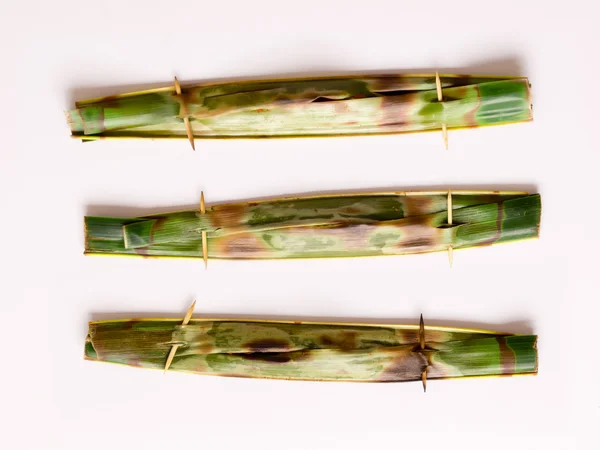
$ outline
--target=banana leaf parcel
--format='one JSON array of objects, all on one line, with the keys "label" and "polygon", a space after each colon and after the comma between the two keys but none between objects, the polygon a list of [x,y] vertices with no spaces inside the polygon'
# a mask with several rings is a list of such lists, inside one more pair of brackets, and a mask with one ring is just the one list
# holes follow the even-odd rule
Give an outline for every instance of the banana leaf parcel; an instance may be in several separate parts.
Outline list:
[{"label": "banana leaf parcel", "polygon": [[145,368],[164,370],[169,353],[175,345],[178,349],[169,366],[172,371],[222,376],[324,381],[392,382],[479,376],[498,376],[537,373],[537,335],[517,335],[470,329],[408,325],[386,325],[219,319],[190,319],[186,326],[181,324],[181,319],[126,319],[91,322],[85,344],[85,359]]},{"label": "banana leaf parcel", "polygon": [[[273,200],[208,206],[204,213],[193,210],[130,218],[85,217],[85,254],[114,254],[143,256],[242,259],[322,258],[412,254],[482,246],[538,237],[541,215],[541,200],[539,194],[491,191],[452,191],[452,219],[449,224],[448,205],[448,192],[393,192],[284,198]],[[206,255],[203,251],[202,235],[205,236]]]},{"label": "banana leaf parcel", "polygon": [[193,143],[193,138],[252,138],[325,136],[415,132],[433,130],[467,128],[530,121],[533,116],[528,78],[443,75],[439,77],[441,91],[438,95],[435,75],[393,75],[340,76],[336,77],[226,82],[188,86],[181,89],[178,83],[168,87],[76,102],[76,109],[65,112],[73,136],[84,141],[111,138],[189,138]]}]

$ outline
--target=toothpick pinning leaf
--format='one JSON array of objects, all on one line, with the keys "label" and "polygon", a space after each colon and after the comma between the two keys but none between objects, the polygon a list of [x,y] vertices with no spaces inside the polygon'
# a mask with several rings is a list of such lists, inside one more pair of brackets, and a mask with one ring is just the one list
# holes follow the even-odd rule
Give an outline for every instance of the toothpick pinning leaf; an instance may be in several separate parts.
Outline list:
[{"label": "toothpick pinning leaf", "polygon": [[[182,345],[180,344],[174,344],[171,348],[168,355],[164,368],[164,373],[166,373],[171,365],[178,348]],[[187,325],[190,320],[194,310],[196,302],[196,300],[194,300],[187,312],[183,320],[182,325]]]}]

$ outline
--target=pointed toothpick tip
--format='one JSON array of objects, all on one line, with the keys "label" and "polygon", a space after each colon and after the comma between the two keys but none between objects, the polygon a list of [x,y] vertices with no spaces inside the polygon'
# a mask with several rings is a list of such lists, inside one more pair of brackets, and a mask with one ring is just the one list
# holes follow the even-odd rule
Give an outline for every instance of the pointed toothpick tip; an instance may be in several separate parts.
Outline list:
[{"label": "pointed toothpick tip", "polygon": [[206,213],[205,200],[203,191],[201,191],[200,202],[200,211],[203,215],[204,214]]},{"label": "pointed toothpick tip", "polygon": [[176,76],[174,78],[174,83],[176,92],[179,96],[181,93],[181,87],[179,82]]},{"label": "pointed toothpick tip", "polygon": [[184,121],[186,129],[187,136],[193,150],[193,151],[197,150],[195,148],[195,143],[194,139],[193,132],[189,118],[185,118]]},{"label": "pointed toothpick tip", "polygon": [[173,345],[171,349],[170,350],[165,366],[163,373],[163,375],[167,373],[173,360],[178,347],[178,345]]},{"label": "pointed toothpick tip", "polygon": [[421,378],[423,386],[424,393],[426,393],[427,374],[427,372],[428,371],[424,370],[421,375]]},{"label": "pointed toothpick tip", "polygon": [[442,124],[442,128],[443,138],[446,151],[447,150],[449,149],[448,138],[448,133],[446,124]]},{"label": "pointed toothpick tip", "polygon": [[190,119],[187,117],[185,117],[184,120],[185,127],[188,140],[190,143],[193,150],[195,151],[195,145],[193,131],[191,125]]},{"label": "pointed toothpick tip", "polygon": [[202,231],[202,244],[203,258],[205,269],[206,271],[208,264],[208,255],[207,240],[207,236],[205,231]]},{"label": "pointed toothpick tip", "polygon": [[196,303],[196,300],[194,300],[186,313],[186,314],[183,320],[182,325],[187,325],[189,322],[193,314]]}]

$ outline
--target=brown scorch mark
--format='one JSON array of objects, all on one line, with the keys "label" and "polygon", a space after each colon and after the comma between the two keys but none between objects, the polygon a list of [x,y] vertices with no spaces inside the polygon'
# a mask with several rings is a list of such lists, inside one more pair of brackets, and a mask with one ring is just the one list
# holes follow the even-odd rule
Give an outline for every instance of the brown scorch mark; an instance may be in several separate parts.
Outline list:
[{"label": "brown scorch mark", "polygon": [[259,361],[271,363],[284,363],[301,361],[306,359],[310,356],[310,352],[305,350],[299,350],[301,351],[285,352],[267,352],[243,353],[238,355],[243,359],[251,361]]},{"label": "brown scorch mark", "polygon": [[219,252],[233,256],[242,257],[249,257],[250,254],[263,252],[268,249],[259,241],[259,237],[250,233],[241,233],[236,235],[226,236],[216,240],[216,244],[223,249],[217,251],[218,254]]},{"label": "brown scorch mark", "polygon": [[210,343],[202,343],[204,344],[199,345],[198,350],[200,353],[201,354],[212,354],[215,349],[215,347]]},{"label": "brown scorch mark", "polygon": [[408,195],[401,199],[404,209],[404,216],[407,217],[428,214],[435,212],[434,209],[435,201],[433,197],[425,196],[412,196]]},{"label": "brown scorch mark", "polygon": [[401,129],[410,123],[410,107],[406,104],[404,99],[408,99],[409,95],[403,95],[401,96],[387,96],[381,97],[381,120],[379,125],[386,127],[392,126],[396,129]]},{"label": "brown scorch mark", "polygon": [[506,338],[502,336],[498,336],[496,339],[498,343],[500,352],[501,364],[502,370],[502,374],[514,374],[516,366],[516,360],[514,352],[509,348],[506,342]]},{"label": "brown scorch mark", "polygon": [[421,380],[421,373],[425,370],[428,365],[427,357],[423,354],[419,352],[414,351],[409,347],[394,350],[397,355],[388,367],[381,373],[376,381],[387,382],[417,380]]},{"label": "brown scorch mark", "polygon": [[496,229],[495,234],[490,238],[481,242],[480,245],[491,245],[495,243],[501,236],[502,224],[502,219],[504,207],[502,202],[497,202],[497,210]]},{"label": "brown scorch mark", "polygon": [[215,228],[223,228],[239,226],[243,225],[245,221],[245,215],[250,213],[249,208],[244,205],[224,205],[220,206],[215,206],[208,211],[208,215],[212,223]]},{"label": "brown scorch mark", "polygon": [[478,102],[476,107],[471,111],[465,115],[465,121],[466,119],[467,126],[473,126],[473,127],[477,126],[477,122],[476,115],[482,104],[481,103],[481,97],[479,85],[474,85],[475,90],[477,94]]},{"label": "brown scorch mark", "polygon": [[151,228],[150,235],[150,244],[151,246],[154,242],[154,235],[156,231],[160,231],[164,226],[165,222],[167,221],[167,217],[160,217],[156,219],[156,221]]},{"label": "brown scorch mark", "polygon": [[349,331],[340,331],[339,334],[333,335],[325,335],[319,337],[319,343],[327,348],[333,348],[338,349],[342,351],[349,351],[354,350],[358,348],[357,341],[358,333]]},{"label": "brown scorch mark", "polygon": [[244,346],[253,352],[282,352],[289,351],[290,346],[288,341],[281,339],[266,338],[249,342]]},{"label": "brown scorch mark", "polygon": [[133,329],[134,325],[140,322],[140,320],[136,319],[132,319],[123,323],[121,327],[122,330],[128,330]]}]

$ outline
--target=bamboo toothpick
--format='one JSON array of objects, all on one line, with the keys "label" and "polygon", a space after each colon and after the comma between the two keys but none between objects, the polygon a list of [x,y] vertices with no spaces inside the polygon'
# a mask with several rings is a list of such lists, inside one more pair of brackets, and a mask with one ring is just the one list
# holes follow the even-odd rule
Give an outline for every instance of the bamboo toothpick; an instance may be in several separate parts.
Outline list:
[{"label": "bamboo toothpick", "polygon": [[[441,82],[439,75],[439,74],[436,70],[436,86],[437,92],[438,102],[443,102],[443,98]],[[448,150],[448,138],[447,127],[445,123],[442,123],[442,128],[443,138],[446,150]]]},{"label": "bamboo toothpick", "polygon": [[[203,259],[204,261],[205,269],[207,269],[208,256],[207,239],[207,234],[206,230],[201,232],[202,244]],[[201,214],[205,214],[206,212],[204,196],[203,191],[201,192],[200,201],[200,210]]]},{"label": "bamboo toothpick", "polygon": [[[185,116],[183,118],[185,126],[188,139],[191,145],[193,150],[195,151],[195,146],[193,133],[190,121],[188,115],[188,111],[184,101],[181,98],[181,115]],[[180,96],[182,93],[181,87],[177,78],[178,77],[174,77],[174,81],[176,93]]]},{"label": "bamboo toothpick", "polygon": [[[181,344],[174,344],[171,348],[165,364],[164,373],[166,374],[170,366],[177,351]],[[183,320],[182,325],[187,325],[190,320],[194,310],[196,302],[195,299],[192,304],[188,310]]]},{"label": "bamboo toothpick", "polygon": [[[425,333],[423,316],[422,313],[420,317],[419,332],[419,343],[421,351],[425,350]],[[423,386],[424,392],[426,392],[427,374],[427,367],[422,371],[421,376],[421,378]]]},{"label": "bamboo toothpick", "polygon": [[[453,223],[453,217],[452,194],[451,190],[448,190],[447,205],[448,225],[452,225]],[[453,246],[449,244],[448,251],[448,255],[450,267],[452,268],[453,262]]]}]

